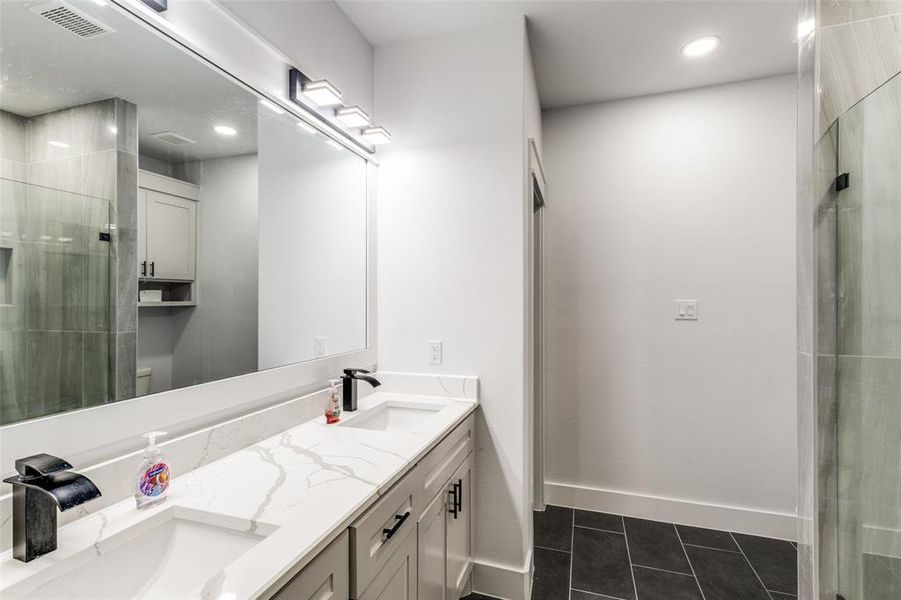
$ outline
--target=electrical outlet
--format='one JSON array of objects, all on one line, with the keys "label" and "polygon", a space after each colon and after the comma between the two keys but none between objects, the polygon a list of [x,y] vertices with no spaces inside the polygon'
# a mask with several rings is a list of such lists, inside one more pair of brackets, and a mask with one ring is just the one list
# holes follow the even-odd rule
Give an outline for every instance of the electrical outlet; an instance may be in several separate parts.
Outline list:
[{"label": "electrical outlet", "polygon": [[443,354],[443,345],[441,341],[428,341],[429,364],[436,365],[442,364]]},{"label": "electrical outlet", "polygon": [[314,339],[314,352],[315,356],[325,356],[327,353],[327,337],[321,336],[315,336]]}]

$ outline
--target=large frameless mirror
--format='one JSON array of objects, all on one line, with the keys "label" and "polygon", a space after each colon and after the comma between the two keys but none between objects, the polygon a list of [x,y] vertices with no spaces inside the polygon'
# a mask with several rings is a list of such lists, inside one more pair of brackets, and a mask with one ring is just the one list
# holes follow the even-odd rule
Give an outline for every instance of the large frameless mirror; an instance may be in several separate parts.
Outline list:
[{"label": "large frameless mirror", "polygon": [[3,58],[0,101],[0,424],[89,407],[365,348],[367,308],[367,161],[141,24],[112,4],[78,0],[35,2],[0,2],[0,48]]}]

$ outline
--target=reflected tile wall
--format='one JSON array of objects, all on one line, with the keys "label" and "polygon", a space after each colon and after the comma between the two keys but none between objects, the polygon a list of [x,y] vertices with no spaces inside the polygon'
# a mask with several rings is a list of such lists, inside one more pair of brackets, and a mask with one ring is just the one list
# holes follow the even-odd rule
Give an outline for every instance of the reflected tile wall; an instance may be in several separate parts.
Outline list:
[{"label": "reflected tile wall", "polygon": [[[137,188],[137,111],[134,105],[116,98],[25,119],[1,111],[2,138],[0,142],[1,177],[15,173],[32,186],[3,181],[2,231],[11,235],[0,240],[0,249],[14,247],[13,270],[17,278],[15,308],[0,307],[3,313],[3,356],[0,367],[0,424],[110,401],[117,390],[126,398],[134,395],[137,280],[135,259]],[[114,233],[112,243],[98,239],[101,232]]]}]

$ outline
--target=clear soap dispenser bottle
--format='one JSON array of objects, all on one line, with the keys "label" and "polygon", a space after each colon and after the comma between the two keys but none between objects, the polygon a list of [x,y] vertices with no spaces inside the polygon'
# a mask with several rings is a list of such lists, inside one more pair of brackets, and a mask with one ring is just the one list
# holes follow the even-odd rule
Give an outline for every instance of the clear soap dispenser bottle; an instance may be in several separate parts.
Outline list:
[{"label": "clear soap dispenser bottle", "polygon": [[143,508],[159,504],[166,499],[171,476],[170,468],[167,460],[155,442],[158,437],[166,435],[166,432],[152,431],[142,435],[148,440],[148,444],[143,453],[143,459],[136,478],[135,497],[137,508]]},{"label": "clear soap dispenser bottle", "polygon": [[342,409],[342,400],[338,386],[341,380],[337,379],[329,380],[330,387],[328,393],[327,403],[325,411],[326,423],[333,424],[339,422]]}]

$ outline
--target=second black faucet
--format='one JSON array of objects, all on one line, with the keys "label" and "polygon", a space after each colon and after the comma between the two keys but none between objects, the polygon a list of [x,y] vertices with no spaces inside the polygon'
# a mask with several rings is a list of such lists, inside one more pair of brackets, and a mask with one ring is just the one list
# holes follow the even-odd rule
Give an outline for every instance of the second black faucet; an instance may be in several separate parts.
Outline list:
[{"label": "second black faucet", "polygon": [[344,373],[341,377],[343,390],[343,411],[348,412],[357,411],[358,400],[357,381],[360,380],[367,382],[374,387],[378,387],[382,384],[374,377],[367,375],[371,372],[364,369],[351,368],[344,369]]}]

